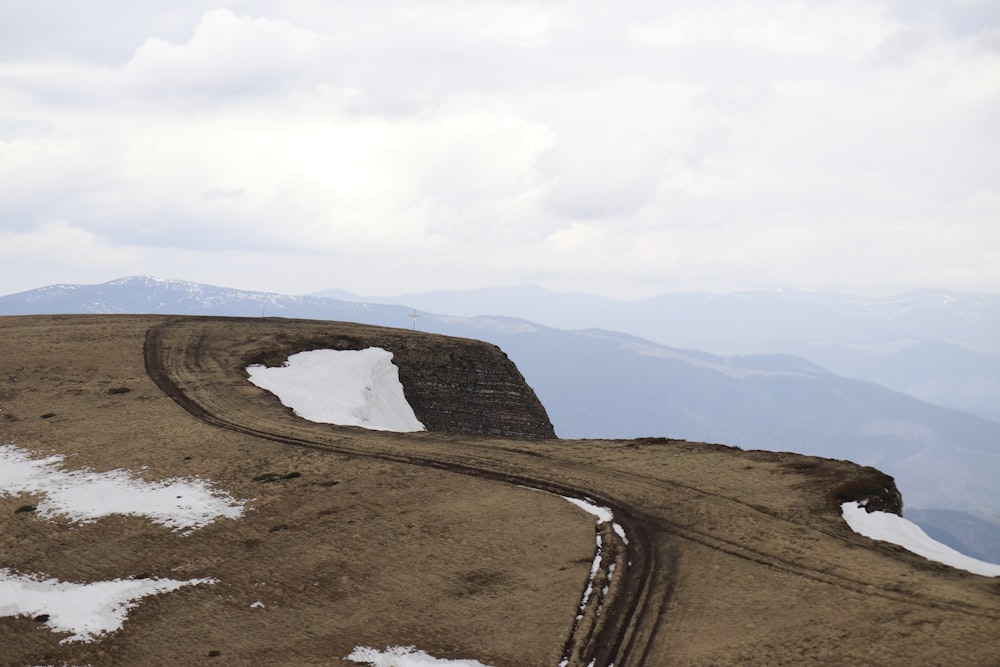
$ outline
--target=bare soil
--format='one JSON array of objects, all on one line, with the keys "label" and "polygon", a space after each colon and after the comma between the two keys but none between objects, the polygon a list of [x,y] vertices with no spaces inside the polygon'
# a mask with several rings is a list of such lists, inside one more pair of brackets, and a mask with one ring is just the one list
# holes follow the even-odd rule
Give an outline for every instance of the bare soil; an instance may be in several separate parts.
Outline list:
[{"label": "bare soil", "polygon": [[[0,618],[0,665],[78,664],[105,665],[337,665],[356,646],[414,645],[438,657],[471,658],[496,666],[556,665],[568,650],[572,664],[622,665],[992,665],[1000,654],[1000,581],[953,570],[852,533],[839,516],[838,501],[848,492],[893,505],[881,474],[850,463],[662,439],[627,441],[530,440],[445,433],[390,434],[304,422],[244,378],[242,363],[258,351],[339,331],[356,334],[360,325],[273,319],[179,318],[144,316],[41,316],[0,318],[0,443],[12,442],[33,452],[66,454],[66,466],[130,470],[150,480],[195,475],[249,502],[244,516],[182,535],[138,518],[113,517],[84,525],[48,521],[19,509],[37,498],[0,496],[0,566],[81,583],[123,577],[215,578],[219,582],[147,598],[136,607],[121,630],[92,642],[59,643],[63,637],[30,618]],[[575,620],[594,554],[594,520],[554,494],[588,497],[614,508],[630,539],[626,545],[605,529],[604,577],[611,562],[617,565],[606,597],[593,601],[580,622]],[[419,364],[421,345],[435,355],[453,339],[413,333],[409,364]],[[364,326],[365,335],[378,340],[380,329]]]}]

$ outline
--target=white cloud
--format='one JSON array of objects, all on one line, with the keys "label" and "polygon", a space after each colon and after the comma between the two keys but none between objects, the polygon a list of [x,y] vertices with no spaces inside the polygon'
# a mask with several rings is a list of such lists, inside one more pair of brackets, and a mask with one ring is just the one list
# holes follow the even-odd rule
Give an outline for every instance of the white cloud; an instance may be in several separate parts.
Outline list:
[{"label": "white cloud", "polygon": [[308,72],[311,62],[321,59],[323,55],[319,49],[320,36],[283,20],[238,16],[226,9],[208,11],[195,27],[189,41],[180,45],[157,37],[147,38],[124,68],[124,75],[129,88],[161,98],[180,93],[191,93],[215,96],[225,96],[237,94],[261,94],[293,83],[299,73]]},{"label": "white cloud", "polygon": [[718,2],[679,7],[655,23],[638,23],[630,26],[629,34],[643,44],[673,48],[714,49],[759,51],[794,57],[830,55],[852,59],[866,56],[894,32],[894,26],[884,21],[881,8],[874,2],[809,3],[802,1],[784,1],[765,4],[741,2]]},{"label": "white cloud", "polygon": [[[142,263],[133,248],[114,245],[87,230],[74,227],[64,221],[54,221],[23,231],[16,231],[0,228],[0,263],[2,267],[3,283],[9,293],[60,282],[96,283],[122,276],[141,272]],[[68,280],[63,276],[75,276]]]},{"label": "white cloud", "polygon": [[548,6],[529,3],[490,2],[464,3],[442,2],[438,1],[400,6],[399,17],[411,24],[414,32],[437,32],[443,29],[456,34],[466,35],[476,40],[486,40],[521,48],[536,48],[546,44],[553,28],[556,12],[555,5]]},{"label": "white cloud", "polygon": [[[922,285],[998,291],[1000,190],[993,163],[1000,146],[1000,53],[988,45],[1000,21],[981,1],[956,10],[854,1],[751,3],[490,3],[393,2],[345,5],[255,0],[213,10],[193,1],[174,11],[142,14],[143,34],[111,21],[105,38],[117,46],[101,54],[84,44],[45,34],[52,58],[17,40],[0,47],[0,179],[0,235],[19,248],[38,248],[37,239],[81,235],[108,267],[137,266],[129,273],[210,272],[184,256],[214,258],[214,282],[267,289],[266,278],[244,267],[251,257],[272,267],[310,267],[310,276],[272,274],[273,289],[306,291],[338,286],[368,293],[536,281],[555,287],[637,296],[680,287],[714,289],[789,286],[888,291]],[[51,275],[42,283],[84,280],[83,260],[58,258],[59,242],[35,259],[35,270],[4,282],[27,290],[27,276]],[[354,266],[380,268],[362,278],[343,273]],[[72,26],[55,20],[46,30],[65,35]]]}]

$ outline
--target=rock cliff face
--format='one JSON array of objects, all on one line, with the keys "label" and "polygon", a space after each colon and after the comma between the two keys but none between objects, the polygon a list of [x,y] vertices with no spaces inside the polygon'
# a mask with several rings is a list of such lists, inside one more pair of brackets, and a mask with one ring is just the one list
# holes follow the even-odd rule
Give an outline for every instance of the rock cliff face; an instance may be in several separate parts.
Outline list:
[{"label": "rock cliff face", "polygon": [[446,345],[433,345],[418,351],[403,349],[394,352],[396,362],[400,369],[400,379],[410,403],[419,419],[432,431],[478,434],[523,438],[555,438],[555,432],[543,406],[512,361],[497,346],[466,340],[457,348],[453,339]]},{"label": "rock cliff face", "polygon": [[276,334],[270,343],[244,357],[244,364],[261,363],[271,366],[282,364],[291,353],[314,349],[359,350],[371,347],[380,347],[393,353],[393,362],[399,367],[399,377],[407,399],[416,415],[429,431],[515,438],[555,438],[554,429],[543,406],[514,364],[497,346],[484,342],[404,330],[336,322],[317,323],[307,335]]}]

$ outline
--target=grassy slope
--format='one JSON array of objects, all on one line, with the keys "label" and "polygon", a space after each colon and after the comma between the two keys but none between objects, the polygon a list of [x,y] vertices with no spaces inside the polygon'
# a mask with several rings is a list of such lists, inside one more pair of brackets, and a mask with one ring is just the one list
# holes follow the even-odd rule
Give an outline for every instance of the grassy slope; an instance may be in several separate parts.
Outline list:
[{"label": "grassy slope", "polygon": [[[80,582],[139,575],[218,578],[216,586],[184,589],[140,604],[122,631],[92,644],[58,644],[58,637],[30,619],[0,619],[2,664],[212,664],[211,650],[226,664],[334,664],[355,645],[414,644],[441,657],[471,657],[493,665],[554,665],[571,628],[593,550],[593,520],[560,499],[503,483],[390,460],[416,457],[573,487],[623,508],[649,549],[652,571],[630,643],[644,649],[615,664],[926,664],[962,662],[984,664],[1000,653],[1000,582],[955,572],[850,533],[830,500],[831,489],[871,474],[848,463],[669,441],[518,441],[429,434],[398,436],[301,423],[269,396],[242,381],[231,360],[276,335],[336,324],[271,320],[191,321],[173,331],[171,370],[187,393],[219,414],[258,428],[299,435],[352,454],[300,449],[199,423],[156,388],[143,369],[142,344],[153,317],[0,318],[0,438],[40,453],[63,452],[72,467],[129,468],[152,480],[185,474],[208,478],[238,497],[253,499],[243,520],[222,521],[184,538],[139,519],[109,518],[84,526],[45,522],[30,513],[17,513],[25,498],[0,498],[0,565]],[[262,474],[295,472],[301,476],[278,482],[254,481]]]}]

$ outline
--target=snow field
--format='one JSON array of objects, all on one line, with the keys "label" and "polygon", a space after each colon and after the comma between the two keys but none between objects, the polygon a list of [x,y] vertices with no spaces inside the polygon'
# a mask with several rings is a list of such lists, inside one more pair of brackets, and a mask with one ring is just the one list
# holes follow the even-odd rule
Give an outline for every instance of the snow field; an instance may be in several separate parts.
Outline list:
[{"label": "snow field", "polygon": [[925,558],[976,574],[993,577],[1000,576],[1000,565],[984,562],[965,555],[933,539],[915,524],[895,514],[884,512],[869,512],[859,502],[846,502],[841,505],[842,515],[852,530],[867,537],[895,544]]},{"label": "snow field", "polygon": [[178,589],[184,586],[215,583],[214,579],[195,579],[184,581],[168,579],[115,580],[81,584],[16,574],[5,568],[0,568],[0,616],[26,615],[32,617],[48,615],[45,625],[54,631],[73,633],[60,642],[90,641],[102,634],[115,631],[123,624],[129,610],[137,605],[141,598]]},{"label": "snow field", "polygon": [[388,647],[383,651],[379,651],[373,648],[358,646],[345,659],[353,662],[366,664],[372,667],[489,667],[477,661],[464,659],[459,660],[439,659],[432,656],[411,646],[403,647]]},{"label": "snow field", "polygon": [[[0,496],[26,494],[43,496],[34,513],[44,518],[63,517],[75,523],[87,523],[109,515],[137,515],[186,535],[220,518],[236,518],[242,515],[245,502],[213,488],[201,479],[169,479],[158,482],[147,482],[119,469],[100,473],[87,470],[66,470],[61,468],[64,458],[61,454],[35,459],[30,453],[12,444],[0,445]],[[46,616],[45,625],[54,631],[72,633],[62,641],[89,641],[120,628],[130,610],[144,597],[172,591],[185,586],[216,583],[213,579],[204,578],[181,581],[170,579],[119,579],[82,584],[18,573],[0,567],[0,616]]]},{"label": "snow field", "polygon": [[250,382],[276,395],[283,404],[305,419],[315,422],[359,426],[375,430],[409,432],[426,430],[407,401],[398,374],[398,368],[392,362],[392,352],[375,347],[361,350],[313,350],[290,355],[282,367],[247,366]]},{"label": "snow field", "polygon": [[0,495],[35,494],[44,496],[36,508],[36,514],[46,518],[63,517],[78,523],[87,523],[113,514],[142,516],[155,523],[187,533],[221,518],[236,518],[242,515],[244,502],[212,488],[204,480],[175,478],[156,482],[147,482],[119,469],[100,473],[87,470],[64,470],[60,468],[64,458],[61,454],[37,459],[24,450],[10,444],[0,446]]}]

